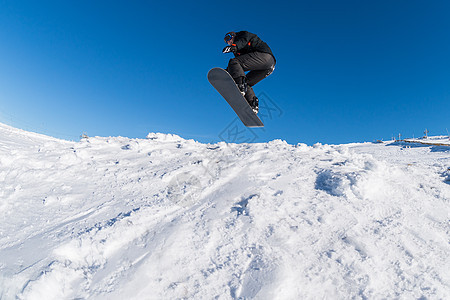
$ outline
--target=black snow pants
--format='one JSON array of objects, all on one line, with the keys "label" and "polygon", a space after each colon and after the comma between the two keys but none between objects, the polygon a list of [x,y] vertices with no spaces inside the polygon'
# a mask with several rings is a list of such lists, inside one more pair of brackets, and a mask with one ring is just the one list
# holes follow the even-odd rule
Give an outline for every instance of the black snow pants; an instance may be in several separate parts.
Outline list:
[{"label": "black snow pants", "polygon": [[[263,79],[270,75],[273,71],[275,67],[275,61],[272,55],[268,53],[258,52],[251,52],[253,53],[244,54],[236,57],[230,60],[228,66],[227,70],[230,74],[235,80],[242,76],[246,76],[247,80],[248,85],[248,89],[245,95],[246,101],[251,101],[255,95],[252,87]],[[246,75],[244,72],[251,71]]]}]

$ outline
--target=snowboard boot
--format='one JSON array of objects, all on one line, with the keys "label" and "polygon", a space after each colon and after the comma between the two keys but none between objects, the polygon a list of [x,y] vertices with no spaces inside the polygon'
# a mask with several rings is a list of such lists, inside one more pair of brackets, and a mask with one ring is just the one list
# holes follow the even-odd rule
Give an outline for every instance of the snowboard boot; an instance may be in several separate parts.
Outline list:
[{"label": "snowboard boot", "polygon": [[252,109],[255,113],[256,114],[258,114],[259,110],[259,101],[257,97],[255,96],[253,96],[252,100],[248,101],[248,102]]},{"label": "snowboard boot", "polygon": [[240,77],[236,78],[235,77],[235,81],[242,95],[245,96],[246,92],[247,92],[248,86],[245,75]]}]

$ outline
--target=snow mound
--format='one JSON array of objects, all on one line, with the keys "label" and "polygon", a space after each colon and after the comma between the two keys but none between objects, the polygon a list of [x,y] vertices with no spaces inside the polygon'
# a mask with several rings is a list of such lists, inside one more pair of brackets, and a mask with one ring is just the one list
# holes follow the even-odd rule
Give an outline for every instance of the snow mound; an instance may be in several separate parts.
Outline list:
[{"label": "snow mound", "polygon": [[184,139],[177,135],[173,134],[154,133],[150,133],[147,135],[147,139],[153,140],[164,141],[176,141],[174,142],[180,141],[184,141]]},{"label": "snow mound", "polygon": [[449,298],[448,244],[450,188],[450,157],[447,151],[432,146],[414,147],[387,144],[315,145],[290,145],[280,140],[259,144],[203,144],[174,135],[152,133],[145,139],[110,137],[83,138],[80,142],[68,142],[0,125],[0,299],[7,299],[181,299],[223,299],[412,298]]}]

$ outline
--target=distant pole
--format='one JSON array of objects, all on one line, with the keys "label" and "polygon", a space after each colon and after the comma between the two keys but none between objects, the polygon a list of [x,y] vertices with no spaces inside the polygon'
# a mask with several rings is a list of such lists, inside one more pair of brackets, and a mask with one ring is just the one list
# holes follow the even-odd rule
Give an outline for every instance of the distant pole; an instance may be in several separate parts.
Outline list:
[{"label": "distant pole", "polygon": [[429,132],[426,128],[424,132],[425,136],[425,139],[428,139],[428,134]]}]

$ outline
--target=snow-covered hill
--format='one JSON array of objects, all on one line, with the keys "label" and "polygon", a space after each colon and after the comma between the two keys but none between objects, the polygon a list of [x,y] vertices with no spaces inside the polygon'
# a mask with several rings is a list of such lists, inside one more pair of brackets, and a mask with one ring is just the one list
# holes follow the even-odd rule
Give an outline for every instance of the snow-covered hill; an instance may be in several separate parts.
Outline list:
[{"label": "snow-covered hill", "polygon": [[99,137],[83,139],[79,142],[68,142],[0,125],[0,299],[254,299],[365,299],[441,299],[450,298],[449,258],[450,147],[385,144],[313,145],[291,145],[279,140],[261,144],[203,144],[172,135],[150,134],[148,139],[109,138]]},{"label": "snow-covered hill", "polygon": [[446,136],[437,136],[428,138],[412,139],[406,139],[403,141],[409,143],[422,144],[429,145],[446,146],[450,146],[450,137]]}]

